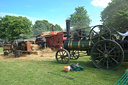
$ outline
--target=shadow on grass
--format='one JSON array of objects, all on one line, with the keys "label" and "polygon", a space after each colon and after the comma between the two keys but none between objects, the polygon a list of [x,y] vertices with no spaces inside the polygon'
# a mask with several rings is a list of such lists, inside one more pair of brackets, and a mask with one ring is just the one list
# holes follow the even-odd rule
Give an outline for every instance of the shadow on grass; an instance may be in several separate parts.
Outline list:
[{"label": "shadow on grass", "polygon": [[41,62],[46,62],[52,65],[56,65],[65,66],[69,65],[73,63],[79,63],[79,65],[85,68],[97,68],[93,65],[92,61],[85,61],[75,60],[77,61],[73,60],[75,61],[71,60],[68,64],[61,64],[56,61],[57,60],[53,60],[51,61],[38,61]]},{"label": "shadow on grass", "polygon": [[[97,69],[99,68],[96,68],[91,60],[87,61],[82,60],[84,61],[80,60],[72,60],[67,64],[61,64],[56,61],[57,60],[54,60],[50,61],[39,61],[42,62],[47,62],[52,65],[56,65],[65,66],[69,65],[73,63],[79,63],[79,65],[86,69],[86,68],[89,69]],[[120,70],[125,71],[127,68],[128,70],[128,62],[126,62],[122,63],[122,65],[117,69],[112,71],[122,71]],[[100,70],[101,69],[99,69],[99,70]],[[64,71],[63,70],[63,72],[64,72]]]}]

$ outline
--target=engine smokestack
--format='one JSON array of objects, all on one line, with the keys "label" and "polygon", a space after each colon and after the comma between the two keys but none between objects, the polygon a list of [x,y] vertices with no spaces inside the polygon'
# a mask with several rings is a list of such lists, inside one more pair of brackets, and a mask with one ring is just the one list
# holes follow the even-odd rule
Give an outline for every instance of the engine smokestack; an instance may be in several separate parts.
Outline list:
[{"label": "engine smokestack", "polygon": [[67,39],[70,39],[70,20],[66,20],[66,27],[67,35]]},{"label": "engine smokestack", "polygon": [[66,20],[66,28],[67,34],[67,38],[64,42],[64,48],[68,50],[69,50],[68,45],[68,44],[70,40],[70,20]]}]

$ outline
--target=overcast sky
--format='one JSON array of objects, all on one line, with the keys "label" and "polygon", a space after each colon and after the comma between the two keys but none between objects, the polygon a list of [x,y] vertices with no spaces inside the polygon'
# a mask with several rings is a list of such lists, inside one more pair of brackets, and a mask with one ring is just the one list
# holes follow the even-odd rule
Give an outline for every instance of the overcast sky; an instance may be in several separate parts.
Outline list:
[{"label": "overcast sky", "polygon": [[51,23],[54,24],[58,24],[64,29],[66,27],[65,24],[65,20],[71,16],[69,15],[75,12],[75,8],[79,6],[84,6],[84,7],[87,11],[89,16],[92,21],[90,25],[90,26],[94,26],[95,25],[100,24],[100,19],[101,21],[100,14],[103,10],[108,4],[112,0],[0,0],[0,16],[11,15],[20,16],[24,16],[30,19],[32,22],[33,23],[37,20],[47,20]]}]

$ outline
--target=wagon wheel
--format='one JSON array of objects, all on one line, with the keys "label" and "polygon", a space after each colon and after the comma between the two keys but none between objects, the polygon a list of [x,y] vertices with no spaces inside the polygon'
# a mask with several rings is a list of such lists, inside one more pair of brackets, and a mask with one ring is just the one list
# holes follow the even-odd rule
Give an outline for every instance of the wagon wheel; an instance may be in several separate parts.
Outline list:
[{"label": "wagon wheel", "polygon": [[20,57],[21,53],[20,55],[20,50],[16,50],[13,52],[14,54],[15,59],[16,57]]},{"label": "wagon wheel", "polygon": [[70,59],[70,55],[68,51],[64,49],[59,49],[56,53],[56,58],[57,62],[63,64],[67,64],[68,63]]},{"label": "wagon wheel", "polygon": [[18,49],[18,42],[17,41],[13,41],[11,44],[11,49],[14,51]]},{"label": "wagon wheel", "polygon": [[71,51],[70,52],[70,59],[73,60],[77,60],[79,57],[79,51],[75,50]]},{"label": "wagon wheel", "polygon": [[94,26],[91,30],[89,34],[89,38],[93,44],[101,40],[111,39],[111,32],[109,28],[103,25],[97,25],[95,26]]},{"label": "wagon wheel", "polygon": [[111,70],[117,69],[122,63],[124,59],[124,53],[122,48],[118,43],[111,40],[103,40],[101,41],[100,41],[94,45],[93,49],[92,47],[91,55],[92,61],[95,66],[100,69]]},{"label": "wagon wheel", "polygon": [[4,56],[7,56],[9,54],[6,50],[4,53]]}]

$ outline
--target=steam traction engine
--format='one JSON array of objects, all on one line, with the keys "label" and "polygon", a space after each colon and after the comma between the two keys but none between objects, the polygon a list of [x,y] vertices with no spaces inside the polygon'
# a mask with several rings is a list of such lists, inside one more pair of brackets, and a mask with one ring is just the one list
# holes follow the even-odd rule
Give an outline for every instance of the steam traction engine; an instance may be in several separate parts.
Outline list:
[{"label": "steam traction engine", "polygon": [[[58,63],[65,64],[69,62],[71,58],[72,59],[78,59],[79,55],[79,50],[80,51],[86,51],[88,55],[91,55],[91,58],[93,63],[97,68],[101,69],[110,70],[117,69],[121,65],[123,61],[128,61],[127,54],[128,54],[127,50],[123,50],[121,46],[115,40],[115,38],[111,33],[110,29],[105,26],[101,25],[97,25],[92,28],[89,34],[89,39],[81,38],[78,40],[74,39],[70,39],[70,21],[68,20],[66,20],[67,39],[64,42],[64,49],[59,49],[56,53],[56,59]],[[74,52],[77,51],[78,51],[78,52]]]}]

